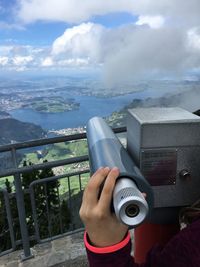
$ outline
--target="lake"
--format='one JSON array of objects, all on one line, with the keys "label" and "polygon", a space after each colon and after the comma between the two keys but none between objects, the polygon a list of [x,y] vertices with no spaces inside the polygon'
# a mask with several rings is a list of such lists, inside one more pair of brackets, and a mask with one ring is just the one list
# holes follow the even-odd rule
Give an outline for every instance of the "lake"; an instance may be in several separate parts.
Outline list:
[{"label": "lake", "polygon": [[138,92],[130,94],[113,97],[109,97],[103,98],[91,96],[73,96],[76,102],[80,103],[80,106],[78,110],[75,110],[58,113],[42,113],[35,111],[31,109],[18,109],[10,111],[10,115],[14,116],[12,117],[21,121],[34,123],[41,126],[44,130],[55,130],[67,128],[72,128],[86,125],[87,121],[94,116],[99,116],[104,117],[109,115],[113,112],[121,109],[135,98],[139,98],[141,99],[145,98],[146,94],[143,90],[143,92]]},{"label": "lake", "polygon": [[46,130],[57,130],[67,128],[75,128],[81,126],[85,126],[88,120],[94,116],[98,116],[105,117],[111,115],[113,111],[118,111],[128,104],[134,99],[144,99],[148,97],[159,97],[163,95],[167,92],[169,92],[170,87],[167,86],[161,90],[159,90],[156,88],[148,88],[142,91],[139,91],[128,94],[112,97],[97,97],[93,96],[77,95],[69,94],[68,96],[73,98],[76,102],[81,104],[78,110],[75,110],[58,113],[41,113],[37,111],[30,109],[19,109],[13,110],[9,112],[15,119],[26,122],[30,122],[39,125]]}]

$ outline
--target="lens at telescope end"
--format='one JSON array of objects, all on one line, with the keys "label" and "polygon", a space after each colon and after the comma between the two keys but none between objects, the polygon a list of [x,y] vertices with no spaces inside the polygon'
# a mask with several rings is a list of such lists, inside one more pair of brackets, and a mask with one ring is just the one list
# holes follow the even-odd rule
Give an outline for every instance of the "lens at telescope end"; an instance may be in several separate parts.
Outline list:
[{"label": "lens at telescope end", "polygon": [[125,213],[127,216],[132,218],[137,216],[138,215],[140,211],[138,206],[133,204],[131,204],[127,206],[125,210]]}]

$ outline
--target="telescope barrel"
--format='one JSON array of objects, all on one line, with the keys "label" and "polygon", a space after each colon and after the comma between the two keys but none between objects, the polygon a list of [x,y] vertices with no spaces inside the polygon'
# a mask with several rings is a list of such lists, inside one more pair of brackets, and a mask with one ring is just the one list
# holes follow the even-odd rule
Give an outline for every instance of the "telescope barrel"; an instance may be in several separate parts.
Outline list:
[{"label": "telescope barrel", "polygon": [[[123,223],[131,227],[135,227],[143,222],[148,215],[153,205],[153,195],[151,187],[143,176],[140,171],[118,139],[112,130],[102,118],[98,117],[94,117],[87,123],[87,137],[89,152],[89,156],[91,172],[92,174],[101,167],[109,166],[110,168],[115,167],[119,167],[120,173],[115,186],[113,194],[113,201],[114,211],[118,219]],[[141,192],[145,192],[147,196],[146,200]]]}]

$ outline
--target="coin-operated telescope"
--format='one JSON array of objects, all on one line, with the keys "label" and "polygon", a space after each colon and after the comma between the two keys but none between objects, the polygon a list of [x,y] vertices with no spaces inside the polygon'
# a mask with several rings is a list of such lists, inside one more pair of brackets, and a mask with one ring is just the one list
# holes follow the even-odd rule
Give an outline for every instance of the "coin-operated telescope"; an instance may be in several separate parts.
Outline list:
[{"label": "coin-operated telescope", "polygon": [[[181,207],[189,205],[196,201],[200,196],[200,117],[180,108],[138,108],[128,110],[127,125],[127,148],[123,146],[112,130],[102,118],[95,117],[90,120],[87,125],[87,135],[91,172],[94,173],[99,167],[108,166],[111,168],[115,166],[119,168],[120,174],[117,180],[113,195],[113,205],[117,218],[122,222],[131,227],[135,227],[142,223],[146,218],[150,223],[163,224],[167,224],[174,223],[178,218],[178,213]],[[146,198],[140,193],[146,193]]]},{"label": "coin-operated telescope", "polygon": [[[200,117],[180,108],[138,108],[128,110],[127,123],[127,145],[125,149],[115,135],[105,122],[100,118],[93,118],[88,122],[87,129],[90,162],[92,173],[98,168],[102,166],[107,166],[111,167],[116,166],[120,169],[120,174],[115,187],[113,195],[114,210],[120,221],[132,227],[136,227],[134,234],[134,257],[136,262],[140,263],[144,262],[147,252],[156,243],[164,244],[179,230],[178,217],[180,208],[190,205],[200,198]],[[146,202],[140,192],[145,192],[147,196]],[[143,223],[146,217],[146,223]]]},{"label": "coin-operated telescope", "polygon": [[[87,125],[87,137],[88,143],[90,164],[91,172],[94,173],[99,168],[103,166],[107,166],[111,168],[115,166],[119,168],[120,173],[115,186],[113,194],[113,207],[111,207],[114,211],[118,219],[123,223],[131,227],[134,227],[142,223],[147,217],[153,206],[153,193],[149,184],[143,176],[140,171],[123,146],[110,128],[102,118],[98,117],[91,118]],[[147,197],[143,196],[142,192],[146,193]]]},{"label": "coin-operated telescope", "polygon": [[164,224],[173,223],[178,219],[178,214],[181,207],[190,205],[200,198],[200,117],[188,111],[181,108],[139,108],[129,110],[127,121],[127,150],[144,176],[151,186],[154,194],[154,209],[151,218],[152,222]]}]

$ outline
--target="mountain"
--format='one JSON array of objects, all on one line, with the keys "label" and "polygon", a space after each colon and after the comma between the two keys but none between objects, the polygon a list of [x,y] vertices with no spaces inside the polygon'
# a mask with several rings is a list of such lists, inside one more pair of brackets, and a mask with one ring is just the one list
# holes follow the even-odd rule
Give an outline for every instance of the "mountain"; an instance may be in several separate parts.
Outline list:
[{"label": "mountain", "polygon": [[11,118],[0,119],[0,145],[9,144],[7,143],[21,142],[29,140],[37,139],[42,138],[45,136],[45,132],[40,126],[30,123],[24,122]]},{"label": "mountain", "polygon": [[10,114],[4,111],[1,111],[0,109],[0,119],[10,118],[11,117]]}]

